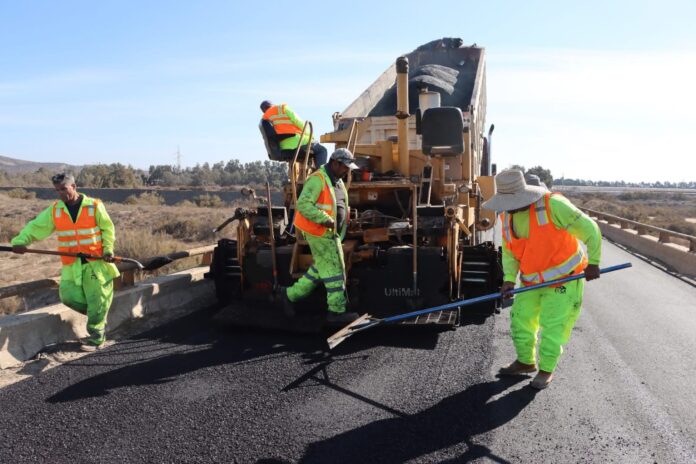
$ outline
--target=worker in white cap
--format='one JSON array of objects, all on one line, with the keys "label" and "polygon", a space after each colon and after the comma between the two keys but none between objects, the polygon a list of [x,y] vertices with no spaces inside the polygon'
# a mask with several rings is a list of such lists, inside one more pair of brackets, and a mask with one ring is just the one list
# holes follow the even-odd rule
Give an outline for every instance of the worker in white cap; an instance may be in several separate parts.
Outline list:
[{"label": "worker in white cap", "polygon": [[346,312],[346,290],[344,257],[341,243],[345,235],[348,217],[348,195],[343,179],[351,169],[357,169],[352,153],[344,148],[339,148],[331,156],[329,162],[309,176],[298,199],[294,222],[295,227],[303,233],[312,253],[313,263],[304,275],[292,286],[286,289],[284,304],[286,314],[293,314],[292,304],[310,295],[320,282],[324,284],[327,294],[328,312],[327,319],[328,323],[347,323],[357,318],[357,313]]}]

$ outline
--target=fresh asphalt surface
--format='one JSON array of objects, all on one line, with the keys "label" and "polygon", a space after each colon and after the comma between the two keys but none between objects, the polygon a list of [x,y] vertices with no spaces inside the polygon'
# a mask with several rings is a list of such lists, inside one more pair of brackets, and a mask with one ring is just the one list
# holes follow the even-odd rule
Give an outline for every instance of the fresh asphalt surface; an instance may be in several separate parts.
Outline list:
[{"label": "fresh asphalt surface", "polygon": [[121,342],[99,352],[44,372],[0,390],[0,463],[43,462],[68,463],[185,462],[303,463],[449,462],[568,462],[677,463],[696,462],[696,387],[694,383],[696,340],[696,288],[605,242],[602,266],[631,261],[635,267],[606,275],[586,286],[584,310],[551,386],[540,393],[528,387],[529,377],[497,379],[494,372],[514,357],[508,331],[508,312],[448,332],[376,331],[351,338],[328,355],[323,338],[212,327],[209,312],[202,312]]}]

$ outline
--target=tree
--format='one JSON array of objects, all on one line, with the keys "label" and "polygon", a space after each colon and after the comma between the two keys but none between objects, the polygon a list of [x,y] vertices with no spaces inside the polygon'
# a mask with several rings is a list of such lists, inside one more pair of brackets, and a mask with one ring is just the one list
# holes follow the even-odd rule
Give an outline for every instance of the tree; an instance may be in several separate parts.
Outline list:
[{"label": "tree", "polygon": [[525,174],[528,175],[530,174],[537,175],[543,183],[544,182],[550,189],[553,184],[553,177],[550,170],[544,168],[540,166],[536,166],[529,169]]}]

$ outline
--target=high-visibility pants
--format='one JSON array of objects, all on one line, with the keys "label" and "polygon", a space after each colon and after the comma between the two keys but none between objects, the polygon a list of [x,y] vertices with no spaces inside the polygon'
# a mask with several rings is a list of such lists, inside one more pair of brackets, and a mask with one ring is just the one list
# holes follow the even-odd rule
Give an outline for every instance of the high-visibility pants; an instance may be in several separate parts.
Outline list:
[{"label": "high-visibility pants", "polygon": [[317,237],[306,234],[306,239],[311,251],[313,263],[304,275],[287,290],[288,299],[293,302],[303,299],[311,294],[319,283],[323,283],[326,289],[327,295],[328,310],[335,313],[342,313],[346,311],[346,296],[343,252],[340,239],[336,238]]},{"label": "high-visibility pants", "polygon": [[90,262],[82,266],[82,284],[78,285],[72,280],[61,280],[59,290],[61,302],[72,309],[87,315],[87,322],[88,342],[98,345],[105,341],[105,329],[108,313],[113,297],[113,280],[102,272],[99,263]]},{"label": "high-visibility pants", "polygon": [[518,294],[515,297],[511,312],[511,334],[516,351],[518,361],[527,364],[535,364],[536,358],[537,333],[541,330],[539,345],[539,369],[546,372],[553,372],[556,367],[563,350],[563,345],[567,343],[574,325],[580,314],[583,294],[584,280],[576,280],[555,288],[547,287]]}]

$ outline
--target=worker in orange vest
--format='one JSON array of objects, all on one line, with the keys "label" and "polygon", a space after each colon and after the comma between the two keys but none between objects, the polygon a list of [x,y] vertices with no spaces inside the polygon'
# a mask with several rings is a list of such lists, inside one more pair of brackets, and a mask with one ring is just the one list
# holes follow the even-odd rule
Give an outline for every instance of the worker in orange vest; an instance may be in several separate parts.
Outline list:
[{"label": "worker in orange vest", "polygon": [[[305,146],[309,141],[309,134],[307,130],[300,141],[300,136],[305,122],[297,116],[287,104],[274,105],[270,100],[265,100],[259,105],[263,114],[262,119],[270,121],[279,139],[279,145],[281,150],[296,150],[299,145]],[[312,141],[310,147],[315,159],[316,167],[319,168],[327,162],[328,153],[325,147],[318,143]]]},{"label": "worker in orange vest", "polygon": [[328,312],[327,323],[344,323],[351,322],[359,316],[355,313],[346,311],[346,281],[343,251],[341,242],[346,233],[349,214],[348,194],[342,178],[351,170],[358,167],[351,152],[344,148],[339,148],[332,154],[329,162],[310,175],[305,182],[300,196],[297,201],[297,209],[294,219],[294,226],[303,233],[311,251],[313,262],[307,272],[292,286],[285,290],[284,307],[286,314],[290,316],[294,313],[293,303],[310,295],[320,282],[326,288]]},{"label": "worker in orange vest", "polygon": [[[504,282],[500,291],[509,295],[519,277],[522,286],[528,286],[584,272],[587,281],[600,278],[599,265],[601,254],[601,233],[596,223],[560,194],[549,192],[545,187],[526,184],[522,171],[506,170],[495,176],[496,194],[483,204],[484,208],[501,212],[500,218],[502,225]],[[511,334],[517,355],[515,362],[499,370],[501,375],[518,375],[537,372],[537,333],[541,330],[538,354],[538,372],[530,385],[537,389],[547,388],[553,378],[553,373],[581,310],[584,286],[583,279],[521,293],[515,297],[511,312]],[[588,257],[578,241],[586,243]]]},{"label": "worker in orange vest", "polygon": [[104,256],[98,260],[65,256],[61,256],[62,268],[59,291],[60,300],[67,306],[87,316],[87,338],[83,339],[81,346],[82,351],[95,351],[104,344],[107,315],[113,298],[113,279],[120,275],[113,261],[115,237],[114,225],[101,201],[77,193],[74,176],[62,173],[52,177],[53,185],[60,199],[44,210],[23,228],[18,235],[11,240],[14,252],[22,254],[31,243],[47,238],[55,231],[58,237],[58,251],[73,253],[82,253],[95,256]]}]

